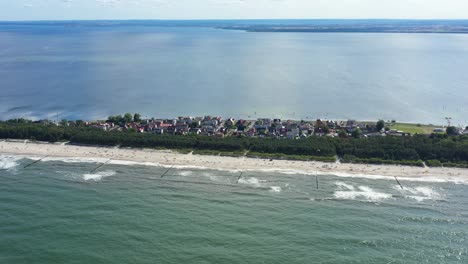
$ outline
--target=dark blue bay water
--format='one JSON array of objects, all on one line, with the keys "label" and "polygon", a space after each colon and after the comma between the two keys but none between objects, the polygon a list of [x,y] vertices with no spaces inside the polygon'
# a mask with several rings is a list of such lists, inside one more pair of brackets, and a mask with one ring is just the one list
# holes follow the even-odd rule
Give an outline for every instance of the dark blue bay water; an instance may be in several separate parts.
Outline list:
[{"label": "dark blue bay water", "polygon": [[170,170],[166,177],[160,178],[166,168],[155,166],[109,164],[93,174],[87,173],[97,164],[77,159],[47,159],[28,168],[22,168],[33,160],[3,154],[0,158],[0,263],[406,263],[468,263],[468,187],[467,183],[401,181],[405,189],[401,190],[394,180],[319,175],[319,189],[317,189],[315,175],[288,174],[273,172],[245,172],[237,184],[238,172],[215,170],[178,168]]},{"label": "dark blue bay water", "polygon": [[452,117],[455,124],[468,124],[468,35],[436,34],[357,34],[335,33],[314,34],[298,33],[250,33],[201,27],[160,27],[136,24],[107,26],[82,25],[78,22],[72,25],[36,24],[22,25],[0,24],[0,118],[24,117],[39,118],[75,118],[92,119],[129,111],[142,113],[146,116],[171,117],[182,115],[218,114],[225,116],[245,117],[264,116],[304,119],[327,118],[386,119],[441,124],[446,116]]}]

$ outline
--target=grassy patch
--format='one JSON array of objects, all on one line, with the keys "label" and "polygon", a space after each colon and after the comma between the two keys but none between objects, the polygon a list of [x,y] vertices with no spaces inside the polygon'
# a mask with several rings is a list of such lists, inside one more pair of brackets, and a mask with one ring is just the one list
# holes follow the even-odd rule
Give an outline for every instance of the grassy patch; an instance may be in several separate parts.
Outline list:
[{"label": "grassy patch", "polygon": [[394,129],[405,132],[405,133],[418,134],[431,134],[435,128],[439,128],[437,126],[427,125],[414,124],[404,123],[397,123],[393,124],[390,124],[390,129]]}]

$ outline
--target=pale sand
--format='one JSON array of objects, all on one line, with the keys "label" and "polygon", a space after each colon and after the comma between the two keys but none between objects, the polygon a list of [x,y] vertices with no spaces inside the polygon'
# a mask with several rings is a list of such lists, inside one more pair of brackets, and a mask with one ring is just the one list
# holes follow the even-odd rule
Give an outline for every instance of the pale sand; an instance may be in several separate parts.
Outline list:
[{"label": "pale sand", "polygon": [[425,168],[404,166],[384,165],[372,165],[328,163],[309,161],[297,161],[258,159],[242,157],[229,157],[181,154],[173,151],[141,149],[114,148],[70,145],[66,144],[33,143],[25,141],[2,141],[0,144],[0,154],[44,156],[55,157],[101,158],[124,161],[144,162],[155,163],[167,166],[189,166],[214,169],[245,171],[250,170],[254,171],[261,170],[266,170],[312,174],[321,174],[357,176],[377,176],[400,177],[411,178],[448,180],[468,182],[468,169],[446,168]]}]

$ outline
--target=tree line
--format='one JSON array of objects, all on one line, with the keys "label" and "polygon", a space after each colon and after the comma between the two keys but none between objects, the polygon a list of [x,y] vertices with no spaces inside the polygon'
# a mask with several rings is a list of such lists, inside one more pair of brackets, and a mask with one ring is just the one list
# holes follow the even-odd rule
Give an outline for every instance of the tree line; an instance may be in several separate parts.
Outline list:
[{"label": "tree line", "polygon": [[338,156],[343,162],[419,165],[424,161],[430,166],[453,166],[468,167],[468,136],[464,135],[453,136],[434,134],[430,136],[424,135],[417,135],[405,137],[349,138],[313,137],[294,140],[265,138],[231,137],[222,138],[196,135],[185,136],[173,135],[160,135],[148,133],[114,132],[109,132],[89,127],[76,127],[58,126],[50,124],[20,123],[0,122],[0,138],[7,139],[27,139],[52,142],[63,141],[69,141],[76,144],[82,144],[144,148],[192,149],[199,150],[234,151],[234,152],[249,151],[257,153],[289,155],[293,156],[328,157]]}]

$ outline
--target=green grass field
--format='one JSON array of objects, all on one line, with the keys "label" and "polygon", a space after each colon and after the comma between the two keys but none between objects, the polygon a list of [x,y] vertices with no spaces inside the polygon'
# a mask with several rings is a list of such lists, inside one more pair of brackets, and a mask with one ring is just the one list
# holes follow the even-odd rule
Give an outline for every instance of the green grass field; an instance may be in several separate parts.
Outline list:
[{"label": "green grass field", "polygon": [[400,123],[397,123],[393,124],[389,124],[389,128],[392,129],[396,129],[407,133],[416,134],[431,134],[435,128],[439,128],[441,126],[423,125],[416,124]]}]

